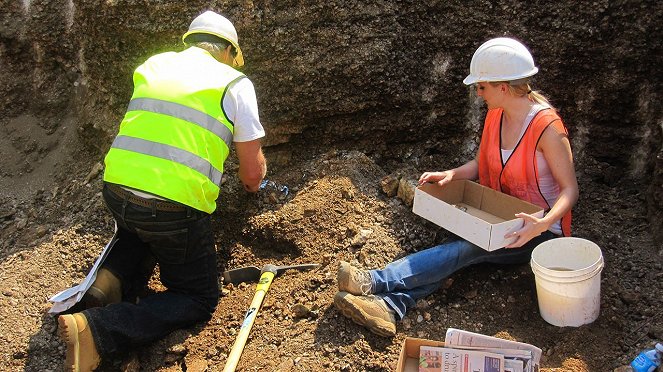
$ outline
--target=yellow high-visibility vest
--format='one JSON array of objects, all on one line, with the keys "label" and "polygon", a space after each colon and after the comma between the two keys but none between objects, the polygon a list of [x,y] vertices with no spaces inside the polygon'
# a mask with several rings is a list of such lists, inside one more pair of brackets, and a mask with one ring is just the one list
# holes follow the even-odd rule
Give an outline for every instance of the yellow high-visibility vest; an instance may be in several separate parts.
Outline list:
[{"label": "yellow high-visibility vest", "polygon": [[219,62],[203,49],[192,47],[180,52],[168,52],[153,56],[134,71],[134,91],[126,113],[120,125],[119,132],[105,158],[104,181],[140,190],[178,202],[211,214],[215,209],[223,172],[223,164],[229,154],[235,128],[224,112],[222,102],[230,84],[246,76],[226,64]]}]

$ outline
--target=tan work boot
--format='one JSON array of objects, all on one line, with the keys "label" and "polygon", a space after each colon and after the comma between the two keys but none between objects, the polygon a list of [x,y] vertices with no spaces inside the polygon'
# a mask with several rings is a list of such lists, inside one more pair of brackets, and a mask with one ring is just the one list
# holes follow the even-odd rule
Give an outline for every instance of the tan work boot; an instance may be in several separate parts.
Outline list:
[{"label": "tan work boot", "polygon": [[373,286],[371,277],[368,271],[359,269],[352,266],[347,262],[341,260],[337,276],[338,285],[339,291],[346,292],[356,295],[362,295],[364,296],[373,293]]},{"label": "tan work boot", "polygon": [[81,313],[62,315],[58,317],[59,329],[59,333],[66,346],[66,350],[65,371],[82,372],[91,371],[97,368],[101,359],[97,351],[86,317]]},{"label": "tan work boot", "polygon": [[85,295],[83,301],[85,305],[85,308],[98,307],[102,307],[112,303],[117,303],[121,302],[122,298],[121,281],[112,272],[102,267],[98,272],[95,280]]},{"label": "tan work boot", "polygon": [[345,292],[338,292],[334,298],[334,304],[340,311],[345,316],[351,319],[356,323],[365,327],[375,334],[386,337],[393,337],[396,332],[396,321],[395,312],[389,308],[384,300],[373,295],[363,296],[358,296]]}]

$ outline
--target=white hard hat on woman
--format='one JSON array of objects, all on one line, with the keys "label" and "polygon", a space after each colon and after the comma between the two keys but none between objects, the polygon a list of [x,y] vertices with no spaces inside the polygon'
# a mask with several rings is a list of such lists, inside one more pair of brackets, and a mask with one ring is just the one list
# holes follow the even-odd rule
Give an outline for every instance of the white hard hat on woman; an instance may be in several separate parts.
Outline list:
[{"label": "white hard hat on woman", "polygon": [[500,81],[508,82],[521,80],[533,76],[538,72],[538,68],[534,65],[534,61],[532,56],[528,49],[521,43],[516,40],[504,37],[489,40],[480,46],[475,52],[472,58],[470,66],[470,73],[463,81],[464,84],[469,85],[479,82],[496,82]]},{"label": "white hard hat on woman", "polygon": [[[191,39],[190,36],[195,35],[193,38],[205,37],[205,35],[211,35],[225,40],[231,44],[235,50],[234,64],[238,67],[244,66],[243,55],[238,43],[238,38],[236,30],[232,23],[228,19],[221,15],[212,11],[206,11],[193,20],[187,32],[182,37],[183,42],[187,43],[187,38]],[[214,41],[212,40],[203,40],[206,41]]]}]

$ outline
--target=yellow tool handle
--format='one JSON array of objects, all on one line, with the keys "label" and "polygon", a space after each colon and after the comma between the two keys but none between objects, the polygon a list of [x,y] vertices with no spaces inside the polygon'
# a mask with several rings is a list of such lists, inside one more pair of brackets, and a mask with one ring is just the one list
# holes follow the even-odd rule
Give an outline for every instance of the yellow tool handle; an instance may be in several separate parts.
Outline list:
[{"label": "yellow tool handle", "polygon": [[251,329],[253,325],[264,298],[274,278],[275,273],[267,271],[262,273],[256,289],[256,292],[251,303],[250,307],[245,316],[239,332],[224,367],[224,372],[234,372],[238,363],[249,335]]}]

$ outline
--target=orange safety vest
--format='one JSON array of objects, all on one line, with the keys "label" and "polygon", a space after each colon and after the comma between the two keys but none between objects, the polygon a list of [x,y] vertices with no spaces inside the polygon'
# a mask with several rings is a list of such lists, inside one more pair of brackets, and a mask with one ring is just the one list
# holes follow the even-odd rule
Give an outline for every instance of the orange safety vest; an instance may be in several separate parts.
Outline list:
[{"label": "orange safety vest", "polygon": [[[536,156],[536,149],[539,141],[545,129],[551,126],[557,131],[568,135],[568,131],[560,118],[553,109],[545,109],[538,112],[528,125],[527,129],[513,151],[506,164],[502,162],[501,143],[502,113],[504,109],[490,109],[487,114],[485,121],[480,145],[479,162],[479,182],[483,185],[526,201],[541,207],[547,213],[552,207],[543,196],[540,190]],[[571,210],[561,220],[561,227],[564,236],[570,236],[571,230]]]}]

